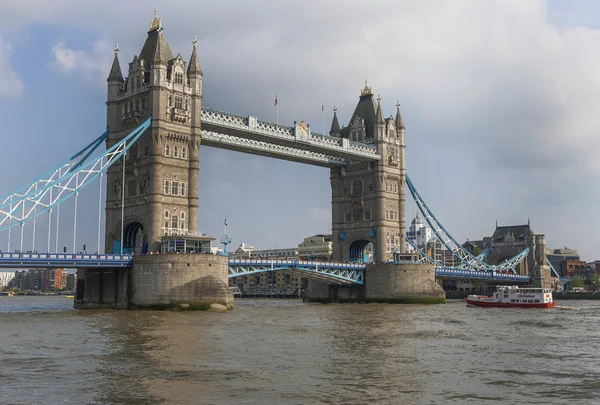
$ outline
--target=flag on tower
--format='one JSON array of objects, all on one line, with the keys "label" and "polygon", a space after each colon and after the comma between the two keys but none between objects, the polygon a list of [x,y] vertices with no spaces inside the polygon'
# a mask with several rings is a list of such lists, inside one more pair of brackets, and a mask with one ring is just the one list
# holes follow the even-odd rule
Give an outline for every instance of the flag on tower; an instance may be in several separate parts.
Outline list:
[{"label": "flag on tower", "polygon": [[324,112],[324,105],[322,105],[322,112]]},{"label": "flag on tower", "polygon": [[274,105],[277,106],[278,104],[278,96],[276,93],[275,102],[274,100]]},{"label": "flag on tower", "polygon": [[227,226],[227,221],[225,217],[224,225]]}]

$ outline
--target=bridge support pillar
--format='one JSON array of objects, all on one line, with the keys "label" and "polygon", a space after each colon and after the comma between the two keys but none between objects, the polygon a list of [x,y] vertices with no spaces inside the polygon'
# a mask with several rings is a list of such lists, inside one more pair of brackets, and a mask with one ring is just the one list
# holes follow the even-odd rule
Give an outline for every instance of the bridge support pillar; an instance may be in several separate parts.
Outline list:
[{"label": "bridge support pillar", "polygon": [[233,295],[228,286],[228,257],[209,254],[166,254],[164,255],[145,255],[135,256],[133,268],[89,269],[79,269],[77,273],[78,280],[77,293],[74,306],[78,309],[104,308],[123,309],[228,309],[233,308]]},{"label": "bridge support pillar", "polygon": [[394,303],[445,303],[445,293],[441,286],[435,281],[435,275],[434,266],[427,264],[405,263],[399,264],[391,263],[367,265],[365,273],[365,285],[346,287],[330,285],[324,282],[309,279],[309,283],[304,296],[307,301],[322,302],[371,302]]},{"label": "bridge support pillar", "polygon": [[553,288],[553,279],[552,281],[550,266],[548,265],[538,265],[533,270],[533,283],[534,287],[541,288]]}]

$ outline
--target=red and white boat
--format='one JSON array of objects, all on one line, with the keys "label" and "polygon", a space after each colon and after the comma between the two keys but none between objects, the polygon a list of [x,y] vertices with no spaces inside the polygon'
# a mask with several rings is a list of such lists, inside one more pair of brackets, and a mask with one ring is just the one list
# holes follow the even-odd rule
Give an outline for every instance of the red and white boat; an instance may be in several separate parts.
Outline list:
[{"label": "red and white boat", "polygon": [[496,291],[493,296],[469,295],[465,300],[468,305],[483,307],[506,307],[529,308],[552,308],[554,305],[551,289],[545,288],[540,288],[526,287],[520,288],[517,286],[498,286]]}]

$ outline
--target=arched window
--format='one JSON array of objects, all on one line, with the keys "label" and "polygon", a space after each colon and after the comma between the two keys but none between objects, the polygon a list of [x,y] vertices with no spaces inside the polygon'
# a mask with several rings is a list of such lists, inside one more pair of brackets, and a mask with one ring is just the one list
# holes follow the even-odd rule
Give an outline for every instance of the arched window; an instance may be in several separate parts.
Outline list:
[{"label": "arched window", "polygon": [[170,214],[168,210],[165,210],[165,218],[169,218],[170,215],[168,214]]},{"label": "arched window", "polygon": [[179,227],[179,219],[177,215],[173,215],[171,219],[171,228],[176,229],[180,228]]},{"label": "arched window", "polygon": [[170,190],[171,186],[170,181],[166,180],[165,179],[164,186],[164,194],[168,195],[170,194]]},{"label": "arched window", "polygon": [[[180,185],[181,185],[180,190],[180,195],[184,197],[187,195],[186,183],[181,182]],[[182,214],[183,216],[183,213]]]},{"label": "arched window", "polygon": [[174,158],[178,158],[179,156],[179,148],[178,146],[174,146],[173,151],[173,156]]},{"label": "arched window", "polygon": [[187,159],[187,149],[186,147],[182,147],[181,154],[181,158],[183,159]]},{"label": "arched window", "polygon": [[168,107],[172,107],[172,104],[173,100],[172,95],[169,95],[168,102]]},{"label": "arched window", "polygon": [[138,76],[136,78],[136,87],[138,90],[141,86],[141,78],[142,77]]},{"label": "arched window", "polygon": [[165,156],[170,156],[170,146],[171,145],[167,144],[165,146]]},{"label": "arched window", "polygon": [[171,187],[171,194],[174,195],[179,195],[178,190],[179,192],[179,183],[177,181],[173,181]]},{"label": "arched window", "polygon": [[182,221],[185,220],[185,213],[183,212],[181,212],[180,216]]},{"label": "arched window", "polygon": [[180,96],[176,96],[175,99],[175,108],[181,110],[183,108],[183,104],[182,97]]}]

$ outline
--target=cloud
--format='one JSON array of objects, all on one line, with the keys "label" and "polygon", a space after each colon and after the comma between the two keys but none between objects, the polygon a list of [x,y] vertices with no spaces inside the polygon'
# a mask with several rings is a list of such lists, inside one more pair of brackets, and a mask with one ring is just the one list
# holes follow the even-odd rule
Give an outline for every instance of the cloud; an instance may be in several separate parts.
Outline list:
[{"label": "cloud", "polygon": [[[445,226],[458,240],[491,235],[495,218],[502,224],[525,222],[529,216],[536,232],[547,234],[549,245],[579,245],[590,256],[595,250],[594,241],[600,218],[588,217],[584,229],[563,231],[559,224],[574,213],[595,211],[596,192],[591,185],[600,172],[600,161],[594,157],[600,146],[600,34],[598,13],[588,12],[595,3],[551,2],[540,0],[385,1],[333,0],[325,2],[314,0],[220,2],[217,8],[209,1],[173,0],[156,4],[172,51],[189,59],[192,37],[197,34],[200,59],[204,73],[203,105],[275,121],[274,96],[279,95],[279,121],[288,125],[303,118],[318,132],[321,128],[321,105],[326,105],[325,129],[331,124],[331,107],[336,104],[341,125],[347,125],[365,78],[382,99],[385,116],[395,113],[395,100],[400,100],[407,131],[407,170],[422,195]],[[104,86],[113,56],[111,43],[119,42],[122,68],[140,52],[153,11],[144,0],[133,0],[122,4],[112,0],[103,3],[60,0],[32,5],[11,0],[0,15],[4,27],[18,28],[36,22],[98,34],[99,42],[72,50],[66,41],[55,44],[52,70]],[[252,176],[260,176],[260,190],[277,189],[283,170],[296,190],[311,190],[293,198],[298,206],[315,207],[307,212],[312,221],[330,221],[326,174],[309,174],[302,164],[291,174],[283,164],[274,168],[268,160],[263,160],[265,169],[252,170]],[[248,194],[249,160],[227,152],[214,159],[200,159],[201,174],[227,167],[232,199],[242,201]],[[273,229],[279,226],[277,218],[291,214],[255,204],[256,229]],[[279,244],[293,246],[309,233],[298,225]],[[586,201],[564,195],[566,189],[586,194]],[[283,208],[291,204],[281,195]],[[260,239],[247,242],[261,246]]]},{"label": "cloud", "polygon": [[23,83],[20,77],[11,65],[11,61],[12,47],[9,41],[7,40],[0,34],[0,70],[2,73],[0,76],[0,95],[15,97],[21,96],[23,92]]},{"label": "cloud", "polygon": [[314,207],[310,209],[309,218],[314,222],[315,222],[319,224],[329,224],[331,221],[331,211],[320,208]]},{"label": "cloud", "polygon": [[53,46],[52,51],[55,59],[47,65],[55,72],[62,75],[80,75],[86,82],[95,86],[106,86],[106,78],[112,62],[111,48],[108,42],[104,40],[100,40],[93,43],[90,51],[82,50],[77,50],[67,47],[64,42],[57,43]]}]

